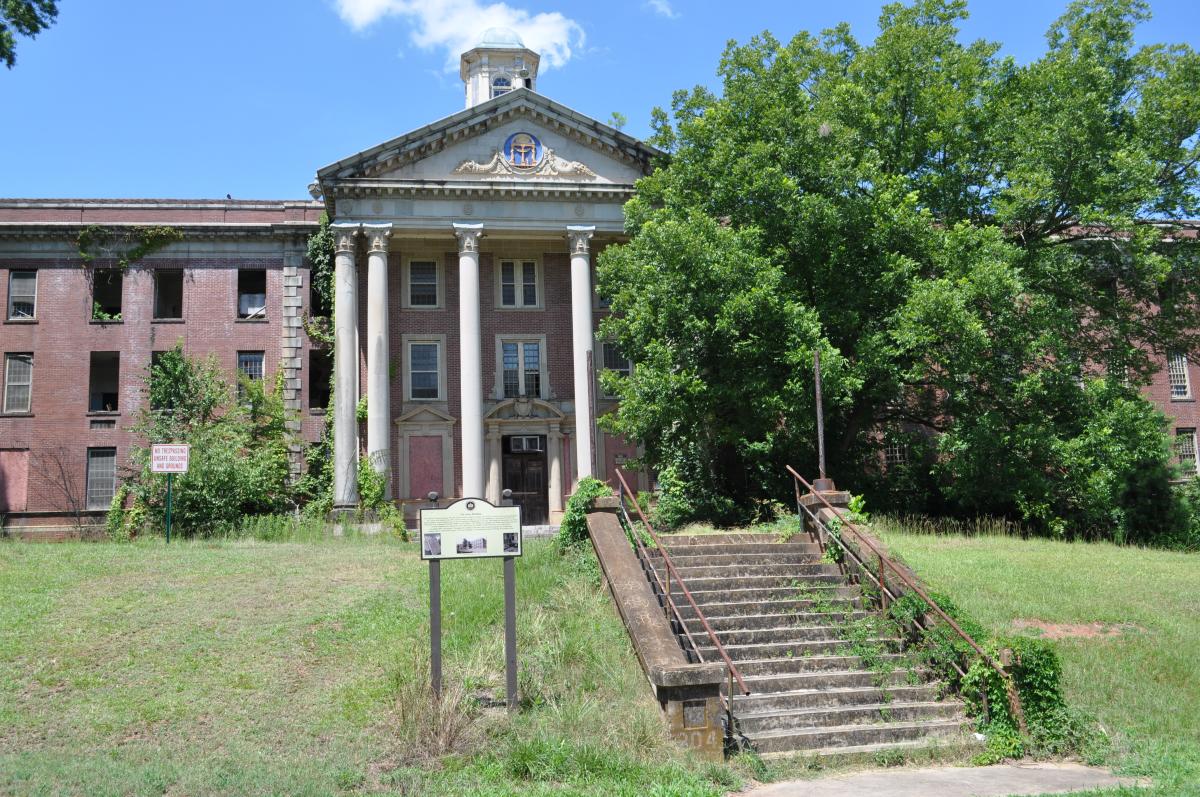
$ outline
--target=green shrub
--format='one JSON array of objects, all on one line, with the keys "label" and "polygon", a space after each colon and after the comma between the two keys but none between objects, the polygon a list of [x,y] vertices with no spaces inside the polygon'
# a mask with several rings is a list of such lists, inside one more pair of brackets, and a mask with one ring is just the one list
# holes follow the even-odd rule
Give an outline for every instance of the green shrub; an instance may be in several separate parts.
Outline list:
[{"label": "green shrub", "polygon": [[586,515],[596,497],[610,496],[614,493],[607,484],[592,477],[581,479],[575,492],[568,500],[557,537],[557,541],[560,547],[569,547],[586,541],[588,537]]},{"label": "green shrub", "polygon": [[106,535],[111,542],[124,542],[130,539],[130,529],[126,521],[126,511],[124,505],[128,495],[128,487],[122,483],[117,489],[112,498],[106,519]]}]

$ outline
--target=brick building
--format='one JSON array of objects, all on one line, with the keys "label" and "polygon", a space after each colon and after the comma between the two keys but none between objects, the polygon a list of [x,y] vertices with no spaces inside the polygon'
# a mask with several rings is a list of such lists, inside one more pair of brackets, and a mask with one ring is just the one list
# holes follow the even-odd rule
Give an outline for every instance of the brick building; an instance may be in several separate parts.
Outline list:
[{"label": "brick building", "polygon": [[[301,325],[313,305],[304,241],[327,211],[337,234],[335,426],[335,500],[341,508],[356,504],[356,461],[363,455],[386,477],[393,499],[414,504],[433,491],[445,498],[469,495],[497,500],[510,488],[530,523],[554,522],[580,475],[607,477],[635,450],[597,430],[594,419],[610,405],[595,377],[598,367],[629,368],[616,351],[593,334],[605,310],[593,287],[594,253],[623,234],[622,206],[657,152],[628,136],[534,93],[539,57],[509,31],[493,30],[461,59],[467,109],[319,170],[310,201],[0,200],[0,281],[5,313],[0,342],[4,382],[0,408],[0,512],[11,527],[59,527],[79,511],[96,520],[107,507],[134,441],[128,429],[142,400],[141,385],[153,355],[182,341],[189,355],[214,354],[229,372],[269,379],[281,370],[300,443],[317,441],[324,426],[332,353],[312,344]],[[184,236],[121,272],[101,256],[83,268],[77,235],[92,224],[116,233],[140,227],[170,226]],[[367,421],[360,424],[355,414],[361,399],[367,399]]]},{"label": "brick building", "polygon": [[[623,237],[623,205],[658,152],[637,140],[535,93],[538,59],[512,32],[492,30],[461,59],[467,109],[318,170],[311,201],[0,200],[0,351],[3,380],[0,408],[0,516],[10,528],[58,528],[78,513],[96,520],[107,507],[134,440],[127,429],[140,405],[142,378],[154,354],[182,342],[189,355],[213,354],[230,372],[268,379],[281,370],[299,444],[317,441],[324,425],[332,363],[337,363],[334,381],[335,504],[346,509],[357,502],[357,462],[362,456],[387,477],[391,497],[414,508],[432,491],[444,498],[479,495],[497,503],[506,488],[523,507],[527,523],[556,522],[573,485],[585,474],[609,478],[636,450],[597,429],[595,419],[612,405],[595,380],[598,369],[630,367],[594,330],[606,311],[592,284],[595,253]],[[313,303],[304,241],[327,211],[337,235],[334,352],[315,347],[302,329]],[[1172,358],[1148,393],[1172,420],[1184,469],[1196,472],[1199,417],[1195,397],[1200,375],[1182,354]],[[120,273],[101,257],[83,269],[76,236],[91,224],[117,231],[170,225],[184,236]],[[365,424],[356,419],[361,398],[368,404]],[[630,474],[630,480],[648,488],[644,474]]]}]

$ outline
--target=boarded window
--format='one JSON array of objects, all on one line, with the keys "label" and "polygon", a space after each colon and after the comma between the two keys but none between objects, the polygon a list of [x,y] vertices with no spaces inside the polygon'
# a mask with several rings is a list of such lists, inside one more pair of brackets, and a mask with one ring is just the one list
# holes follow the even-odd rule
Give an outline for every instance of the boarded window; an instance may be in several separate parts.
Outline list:
[{"label": "boarded window", "polygon": [[27,510],[28,469],[29,452],[25,450],[0,450],[0,512],[14,512]]}]

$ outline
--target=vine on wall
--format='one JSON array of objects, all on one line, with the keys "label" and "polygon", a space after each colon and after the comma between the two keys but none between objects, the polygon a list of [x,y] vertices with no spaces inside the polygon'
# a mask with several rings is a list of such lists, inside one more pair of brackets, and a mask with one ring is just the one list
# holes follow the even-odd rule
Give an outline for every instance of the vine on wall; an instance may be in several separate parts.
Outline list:
[{"label": "vine on wall", "polygon": [[181,241],[184,237],[182,232],[176,228],[168,226],[136,226],[125,229],[112,229],[99,225],[90,225],[78,233],[76,243],[83,267],[90,267],[98,257],[111,258],[115,261],[115,267],[123,273],[128,270],[129,266],[175,242]]}]

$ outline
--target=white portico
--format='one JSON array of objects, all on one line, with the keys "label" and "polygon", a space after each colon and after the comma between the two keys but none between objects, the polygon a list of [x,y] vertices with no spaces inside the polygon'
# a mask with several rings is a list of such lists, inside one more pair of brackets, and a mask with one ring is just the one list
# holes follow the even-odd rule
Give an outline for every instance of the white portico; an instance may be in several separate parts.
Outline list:
[{"label": "white portico", "polygon": [[[336,232],[335,289],[335,505],[343,509],[357,504],[357,463],[362,456],[385,478],[393,498],[414,501],[430,490],[446,498],[472,495],[498,502],[502,489],[512,489],[529,516],[561,513],[563,496],[580,477],[597,474],[595,327],[604,310],[593,286],[594,251],[622,237],[624,204],[659,152],[614,129],[549,100],[534,91],[539,57],[509,31],[491,31],[461,61],[468,109],[319,170],[314,190],[324,199]],[[366,398],[366,424],[358,420],[359,397]]]}]

